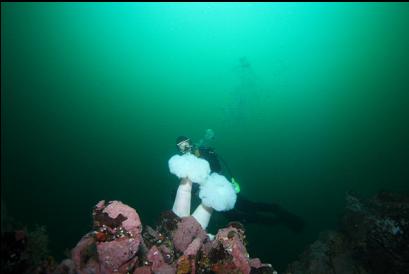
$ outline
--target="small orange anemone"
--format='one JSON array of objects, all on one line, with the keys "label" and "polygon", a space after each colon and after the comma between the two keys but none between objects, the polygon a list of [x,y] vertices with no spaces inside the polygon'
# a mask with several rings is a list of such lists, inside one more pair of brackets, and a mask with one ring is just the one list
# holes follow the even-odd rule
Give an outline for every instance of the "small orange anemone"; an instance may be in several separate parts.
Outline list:
[{"label": "small orange anemone", "polygon": [[102,232],[97,232],[95,236],[95,237],[98,242],[102,242],[106,241],[106,234]]}]

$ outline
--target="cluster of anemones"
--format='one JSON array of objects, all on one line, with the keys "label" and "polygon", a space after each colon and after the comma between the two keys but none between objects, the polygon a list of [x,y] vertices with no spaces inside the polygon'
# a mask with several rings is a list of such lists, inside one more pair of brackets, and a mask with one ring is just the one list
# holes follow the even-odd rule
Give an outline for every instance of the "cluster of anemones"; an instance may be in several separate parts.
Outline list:
[{"label": "cluster of anemones", "polygon": [[235,204],[237,196],[233,187],[229,181],[223,176],[215,172],[211,173],[209,163],[205,160],[197,157],[189,152],[183,155],[175,155],[170,158],[169,163],[170,172],[176,175],[181,181],[177,191],[175,201],[172,209],[174,213],[180,217],[190,216],[190,210],[192,183],[196,183],[200,185],[199,196],[202,202],[191,215],[199,222],[203,229],[207,228],[213,209],[217,211],[226,211],[232,209]]}]

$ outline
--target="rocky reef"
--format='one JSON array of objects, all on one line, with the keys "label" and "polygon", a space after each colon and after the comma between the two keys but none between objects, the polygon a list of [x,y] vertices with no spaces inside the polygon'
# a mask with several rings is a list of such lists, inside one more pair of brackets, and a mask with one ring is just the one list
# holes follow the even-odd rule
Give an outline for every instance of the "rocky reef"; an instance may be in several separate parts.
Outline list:
[{"label": "rocky reef", "polygon": [[370,199],[365,199],[349,192],[346,196],[346,210],[341,222],[341,227],[339,231],[330,231],[321,233],[319,239],[309,246],[299,258],[288,267],[287,273],[296,274],[336,274],[340,273],[373,274],[396,274],[409,273],[409,195],[382,192]]},{"label": "rocky reef", "polygon": [[112,201],[108,203],[101,201],[93,208],[93,229],[83,237],[72,251],[71,258],[63,261],[53,273],[103,274],[122,273],[143,274],[147,273],[176,274],[200,273],[274,273],[274,269],[268,264],[262,264],[258,258],[251,259],[246,249],[245,232],[243,226],[238,223],[230,223],[226,228],[220,229],[214,237],[208,235],[192,216],[180,218],[170,211],[163,212],[156,228],[148,226],[143,227],[136,211],[132,208],[118,201]]},{"label": "rocky reef", "polygon": [[[193,216],[180,218],[171,211],[166,211],[162,213],[156,226],[142,225],[139,215],[133,208],[118,201],[107,202],[101,201],[92,209],[93,225],[91,231],[82,237],[65,260],[58,264],[49,255],[47,247],[48,238],[44,228],[39,227],[33,231],[20,230],[10,231],[2,231],[1,260],[1,273],[10,274],[105,274],[118,273],[122,274],[175,273],[179,274],[194,273],[278,273],[271,265],[262,263],[259,259],[250,257],[246,249],[246,238],[244,226],[236,222],[229,223],[227,227],[219,229],[215,236],[207,234]],[[408,273],[409,265],[409,195],[382,192],[370,199],[363,198],[351,193],[346,194],[346,210],[341,220],[339,230],[320,233],[319,239],[311,244],[300,256],[298,260],[290,264],[286,271],[279,272],[289,274],[342,274],[346,273],[363,274],[399,274]]]},{"label": "rocky reef", "polygon": [[53,257],[49,255],[48,242],[48,237],[47,232],[44,226],[36,226],[33,230],[29,230],[25,227],[20,229],[15,230],[2,227],[1,236],[1,263],[0,272],[6,274],[31,274],[52,273],[57,265]]}]

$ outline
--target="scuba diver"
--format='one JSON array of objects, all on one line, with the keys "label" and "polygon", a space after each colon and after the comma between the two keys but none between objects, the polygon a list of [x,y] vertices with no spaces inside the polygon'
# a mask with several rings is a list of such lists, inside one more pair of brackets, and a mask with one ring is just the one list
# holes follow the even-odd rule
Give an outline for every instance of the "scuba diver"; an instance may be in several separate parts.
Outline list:
[{"label": "scuba diver", "polygon": [[198,142],[198,144],[192,144],[190,138],[183,136],[177,137],[176,142],[177,148],[180,154],[190,153],[208,161],[210,166],[211,172],[215,172],[222,174],[222,162],[230,178],[230,181],[237,194],[237,198],[235,206],[232,210],[220,212],[229,222],[254,223],[268,225],[282,224],[289,228],[295,232],[300,232],[305,227],[305,222],[299,217],[281,207],[275,203],[268,203],[251,201],[240,194],[240,186],[233,176],[229,167],[224,159],[214,151],[214,149],[207,145],[207,130],[204,140],[203,139]]}]

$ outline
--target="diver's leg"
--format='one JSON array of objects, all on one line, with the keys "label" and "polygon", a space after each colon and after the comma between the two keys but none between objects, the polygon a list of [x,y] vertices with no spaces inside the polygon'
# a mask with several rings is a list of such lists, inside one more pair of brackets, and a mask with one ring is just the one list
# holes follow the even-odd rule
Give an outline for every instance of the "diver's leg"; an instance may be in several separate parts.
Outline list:
[{"label": "diver's leg", "polygon": [[274,213],[279,210],[280,210],[280,206],[277,204],[273,203],[255,202],[250,200],[246,198],[241,195],[238,195],[237,198],[236,207],[243,211],[261,211]]},{"label": "diver's leg", "polygon": [[[255,202],[247,199],[240,195],[237,197],[236,208],[241,211],[249,217],[252,221],[254,218],[254,222],[266,224],[276,224],[278,219],[285,225],[293,230],[297,231],[302,230],[306,223],[298,216],[288,211],[277,204],[273,203]],[[263,215],[259,214],[260,212],[271,213],[275,215],[275,218],[271,218],[271,217],[267,215]]]},{"label": "diver's leg", "polygon": [[251,213],[239,211],[237,210],[229,210],[231,211],[223,212],[223,214],[227,219],[230,222],[239,222],[243,224],[253,223],[256,224],[274,225],[280,223],[281,221],[280,219],[276,217],[257,214],[256,212]]}]

